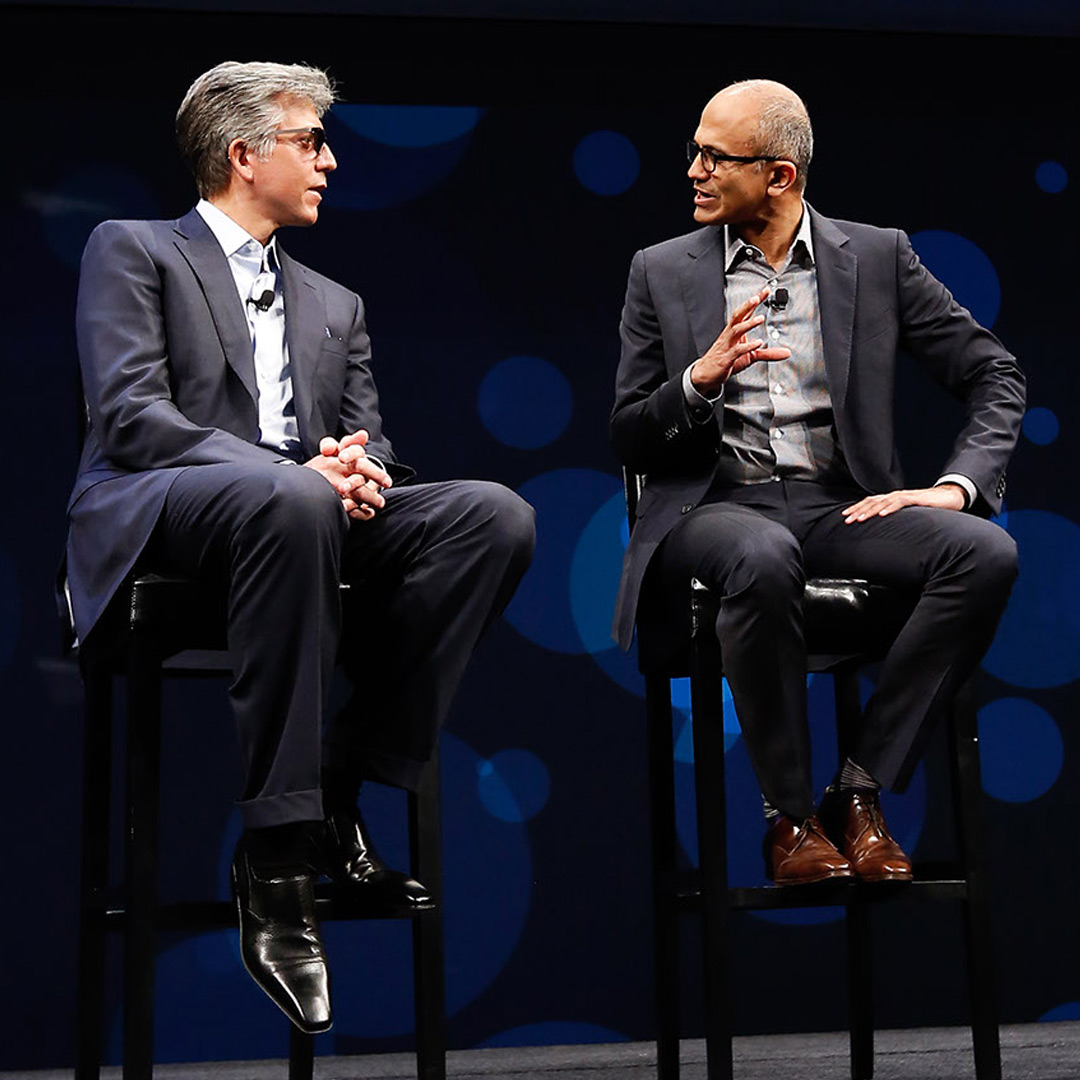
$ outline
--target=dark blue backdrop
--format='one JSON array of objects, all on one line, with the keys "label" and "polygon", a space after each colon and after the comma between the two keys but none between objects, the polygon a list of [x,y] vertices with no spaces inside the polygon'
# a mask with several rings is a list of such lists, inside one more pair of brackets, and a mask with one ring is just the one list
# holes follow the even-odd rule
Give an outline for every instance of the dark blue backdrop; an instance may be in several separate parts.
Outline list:
[{"label": "dark blue backdrop", "polygon": [[[618,470],[605,439],[625,275],[635,248],[692,228],[682,147],[708,94],[735,77],[776,76],[804,93],[819,137],[808,197],[823,213],[907,228],[928,265],[1020,355],[1029,375],[1030,407],[1002,521],[1021,545],[1022,577],[985,671],[981,725],[1003,1019],[1080,1016],[1080,950],[1072,931],[1078,873],[1070,863],[1080,752],[1075,720],[1080,672],[1080,506],[1068,469],[1076,458],[1078,408],[1071,275],[1077,219],[1072,40],[807,30],[510,23],[5,7],[4,40],[20,44],[5,91],[1,369],[10,461],[0,542],[0,687],[5,733],[2,923],[5,936],[0,1068],[56,1066],[71,1060],[80,737],[78,676],[57,654],[51,588],[75,457],[75,356],[71,325],[79,251],[93,224],[106,217],[179,216],[194,199],[170,138],[175,104],[193,76],[223,58],[304,59],[331,67],[346,97],[327,122],[339,166],[317,228],[281,237],[293,254],[365,296],[388,430],[399,452],[427,477],[492,476],[521,491],[540,511],[537,563],[471,668],[444,740],[450,1036],[453,1047],[650,1036],[642,687],[630,659],[610,648],[607,629],[625,530]],[[220,685],[177,690],[167,701],[164,891],[171,896],[221,895],[237,823],[230,806],[237,774],[233,736]],[[165,1059],[265,1057],[285,1051],[284,1024],[243,973],[230,934],[167,938],[160,961],[159,1055]],[[791,1022],[813,1031],[845,1024],[836,912],[809,920],[748,917],[739,924],[737,1028],[771,1030],[779,959]],[[338,1022],[320,1048],[345,1053],[407,1046],[410,1032],[407,931],[397,925],[329,928]],[[883,968],[901,973],[880,992],[884,1026],[964,1021],[959,922],[898,904],[877,919]],[[932,481],[957,420],[956,407],[916,374],[906,372],[897,404],[910,481]],[[729,732],[731,837],[736,881],[760,880],[758,801],[736,726]],[[923,855],[939,845],[943,771],[933,759],[889,811],[905,841]],[[400,798],[373,788],[364,797],[390,855],[403,857]],[[820,787],[830,773],[829,687],[811,685]],[[680,714],[676,756],[688,780],[688,749]],[[689,854],[695,843],[686,814],[681,833]]]}]

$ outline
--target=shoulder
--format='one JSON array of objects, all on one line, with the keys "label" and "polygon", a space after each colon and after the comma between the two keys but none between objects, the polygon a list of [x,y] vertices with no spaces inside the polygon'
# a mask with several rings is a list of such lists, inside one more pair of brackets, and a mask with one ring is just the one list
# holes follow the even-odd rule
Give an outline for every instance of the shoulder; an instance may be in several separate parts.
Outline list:
[{"label": "shoulder", "polygon": [[669,239],[642,249],[639,253],[647,262],[660,264],[669,263],[698,253],[722,243],[722,230],[712,226],[707,226],[683,235]]},{"label": "shoulder", "polygon": [[907,243],[906,233],[896,228],[881,227],[865,223],[825,217],[811,208],[811,223],[815,239],[835,244],[850,243],[858,253],[895,253],[898,247]]},{"label": "shoulder", "polygon": [[141,249],[152,252],[178,235],[182,236],[186,233],[182,226],[185,219],[168,220],[107,220],[100,223],[92,230],[84,251],[84,259],[105,255],[116,250]]}]

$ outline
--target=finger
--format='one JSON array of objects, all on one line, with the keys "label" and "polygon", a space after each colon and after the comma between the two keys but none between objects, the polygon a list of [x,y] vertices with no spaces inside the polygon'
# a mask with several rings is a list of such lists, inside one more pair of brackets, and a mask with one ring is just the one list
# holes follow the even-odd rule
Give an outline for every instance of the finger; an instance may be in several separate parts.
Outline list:
[{"label": "finger", "polygon": [[742,320],[768,297],[769,293],[769,289],[765,288],[750,297],[734,311],[731,318],[731,322]]},{"label": "finger", "polygon": [[343,449],[349,446],[358,446],[363,447],[368,443],[370,436],[366,429],[360,429],[357,431],[344,437],[340,442],[339,449]]},{"label": "finger", "polygon": [[366,480],[372,480],[379,488],[388,488],[392,486],[392,478],[369,458],[363,457],[352,463],[350,467],[352,475],[362,477]]},{"label": "finger", "polygon": [[344,464],[351,465],[360,459],[366,457],[366,452],[362,446],[358,444],[351,444],[339,451],[338,456],[340,461]]},{"label": "finger", "polygon": [[321,455],[329,457],[336,456],[339,450],[339,445],[336,439],[329,436],[325,436],[320,440],[319,449]]},{"label": "finger", "polygon": [[755,327],[760,325],[765,322],[765,316],[758,314],[734,324],[729,324],[730,336],[740,337],[747,333]]}]

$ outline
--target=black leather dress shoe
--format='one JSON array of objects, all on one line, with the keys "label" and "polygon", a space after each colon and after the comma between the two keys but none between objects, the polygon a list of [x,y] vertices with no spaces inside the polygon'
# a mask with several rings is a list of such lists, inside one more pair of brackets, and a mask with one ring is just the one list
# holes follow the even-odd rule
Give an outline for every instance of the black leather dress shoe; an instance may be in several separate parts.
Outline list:
[{"label": "black leather dress shoe", "polygon": [[434,907],[434,901],[428,889],[418,881],[401,872],[389,869],[378,856],[358,809],[334,804],[326,800],[327,813],[321,838],[317,839],[311,866],[344,888],[349,897],[367,908],[396,913],[425,910]]},{"label": "black leather dress shoe", "polygon": [[309,1034],[329,1030],[331,1023],[328,968],[316,919],[312,876],[308,873],[269,871],[253,866],[242,837],[232,864],[233,885],[239,912],[241,952],[244,965],[255,981],[299,1029]]}]

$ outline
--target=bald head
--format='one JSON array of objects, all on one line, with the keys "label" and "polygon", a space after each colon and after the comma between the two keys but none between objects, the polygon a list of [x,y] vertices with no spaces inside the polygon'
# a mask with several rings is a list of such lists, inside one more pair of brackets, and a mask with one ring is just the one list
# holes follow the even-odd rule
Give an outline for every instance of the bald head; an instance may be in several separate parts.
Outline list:
[{"label": "bald head", "polygon": [[784,84],[770,80],[756,79],[734,83],[718,93],[709,101],[703,113],[703,119],[713,111],[736,112],[744,118],[750,153],[793,162],[799,171],[795,186],[800,191],[804,188],[813,150],[813,136],[809,117],[802,99]]}]

